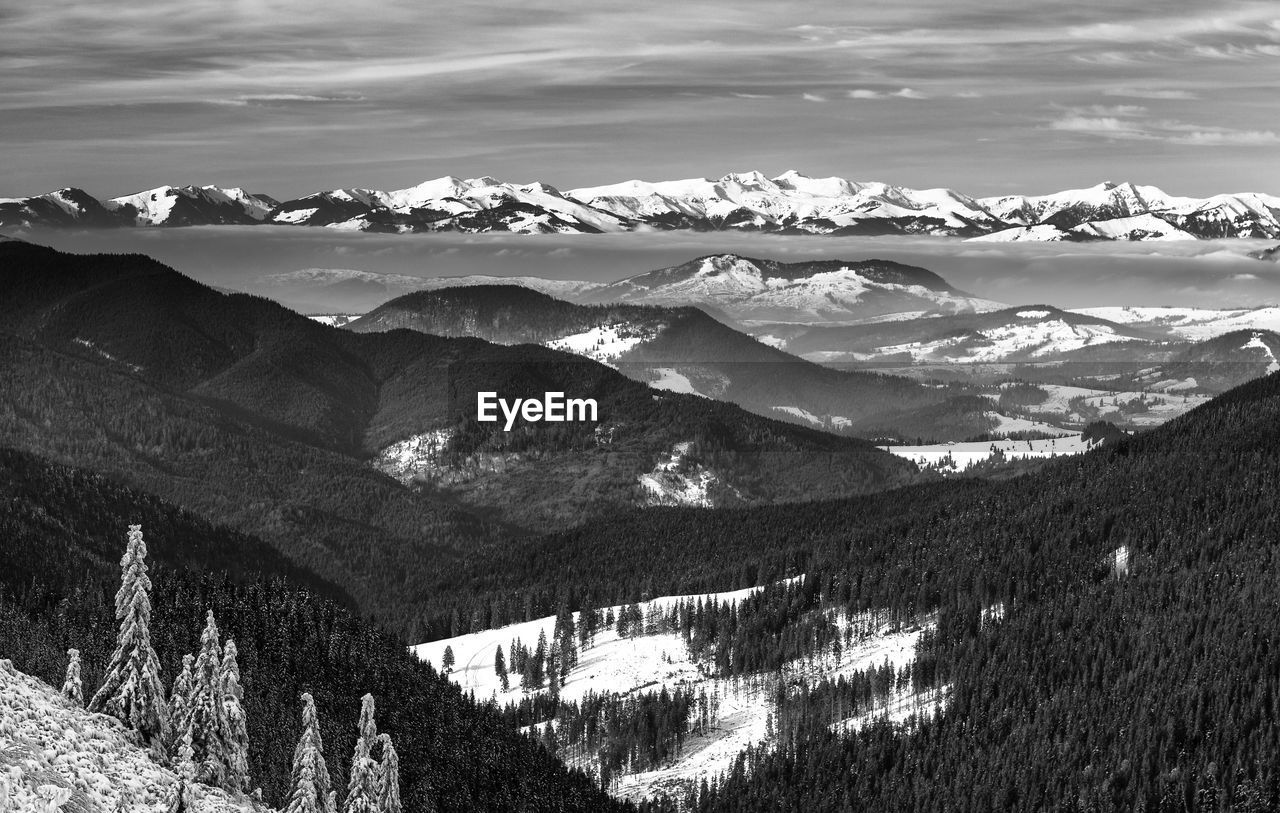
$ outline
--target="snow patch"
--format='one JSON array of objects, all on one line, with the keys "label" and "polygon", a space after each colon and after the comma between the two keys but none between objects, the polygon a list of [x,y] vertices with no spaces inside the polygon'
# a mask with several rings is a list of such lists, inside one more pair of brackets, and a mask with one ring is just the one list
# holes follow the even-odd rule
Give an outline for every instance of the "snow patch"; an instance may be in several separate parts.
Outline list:
[{"label": "snow patch", "polygon": [[698,463],[686,461],[692,444],[688,442],[680,442],[674,446],[668,457],[658,463],[653,471],[639,476],[639,484],[645,492],[647,505],[713,507],[708,489],[719,480],[715,474]]}]

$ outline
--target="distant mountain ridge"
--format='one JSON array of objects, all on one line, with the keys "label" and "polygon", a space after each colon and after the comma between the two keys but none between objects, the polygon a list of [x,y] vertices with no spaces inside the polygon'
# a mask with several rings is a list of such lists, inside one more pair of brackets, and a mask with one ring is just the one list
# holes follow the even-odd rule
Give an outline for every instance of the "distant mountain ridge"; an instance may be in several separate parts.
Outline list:
[{"label": "distant mountain ridge", "polygon": [[759,415],[844,434],[865,434],[869,428],[892,428],[900,415],[944,402],[950,393],[905,378],[831,369],[789,354],[730,327],[697,308],[626,304],[576,305],[517,285],[460,287],[412,293],[393,300],[343,327],[362,334],[404,329],[448,337],[475,337],[502,344],[537,343],[604,362],[631,378],[662,390],[683,392],[731,402]]},{"label": "distant mountain ridge", "polygon": [[977,198],[947,189],[914,189],[877,182],[857,182],[836,177],[813,178],[792,170],[771,178],[759,172],[731,173],[722,177],[650,182],[636,180],[564,191],[543,182],[514,184],[486,176],[468,179],[445,176],[402,189],[388,191],[360,188],[327,190],[284,201],[240,189],[211,186],[165,186],[103,201],[71,187],[28,198],[0,198],[0,227],[73,226],[302,225],[375,232],[429,232],[598,233],[642,230],[753,231],[793,234],[862,235],[936,235],[999,241],[1149,240],[1280,237],[1280,197],[1261,193],[1218,194],[1205,198],[1172,196],[1153,186],[1111,182],[1039,196],[1013,195]]},{"label": "distant mountain ridge", "polygon": [[1002,304],[976,297],[952,287],[941,277],[926,269],[885,260],[826,260],[787,262],[728,254],[703,256],[682,264],[660,269],[586,291],[579,300],[588,303],[617,302],[672,306],[692,305],[712,308],[740,321],[816,322],[847,321],[906,312],[972,312],[999,308]]}]

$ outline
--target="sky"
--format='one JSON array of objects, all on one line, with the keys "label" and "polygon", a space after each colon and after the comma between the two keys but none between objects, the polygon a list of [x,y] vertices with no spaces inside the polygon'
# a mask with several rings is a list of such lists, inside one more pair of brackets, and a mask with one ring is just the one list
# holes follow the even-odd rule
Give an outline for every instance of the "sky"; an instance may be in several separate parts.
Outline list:
[{"label": "sky", "polygon": [[447,174],[549,182],[562,189],[627,180],[720,176],[732,171],[800,172],[923,187],[946,186],[974,195],[1043,193],[1110,180],[1152,184],[1184,196],[1243,191],[1280,192],[1280,4],[1269,2],[920,0],[901,3],[733,0],[628,3],[525,0],[521,3],[321,0],[185,0],[181,3],[0,0],[0,195],[30,195],[74,184],[104,198],[167,184],[217,183],[286,198],[344,186],[400,188]]}]

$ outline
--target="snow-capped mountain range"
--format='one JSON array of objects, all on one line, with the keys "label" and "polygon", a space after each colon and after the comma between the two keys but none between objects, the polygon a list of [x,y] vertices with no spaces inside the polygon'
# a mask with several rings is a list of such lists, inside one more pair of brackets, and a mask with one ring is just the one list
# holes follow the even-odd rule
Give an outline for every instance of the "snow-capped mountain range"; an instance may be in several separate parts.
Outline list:
[{"label": "snow-capped mountain range", "polygon": [[464,179],[447,176],[393,191],[356,188],[323,191],[281,202],[269,196],[213,186],[167,186],[102,201],[72,187],[28,198],[0,198],[0,226],[160,226],[238,224],[308,225],[359,231],[396,232],[439,231],[541,233],[593,233],[659,229],[713,230],[845,235],[923,234],[1001,241],[1107,240],[1160,240],[1235,237],[1280,239],[1280,197],[1258,193],[1219,194],[1207,198],[1173,197],[1155,187],[1108,183],[1041,196],[1004,196],[977,198],[947,189],[913,189],[876,182],[857,182],[836,177],[814,178],[790,170],[772,179],[759,172],[731,173],[720,178],[649,182],[636,180],[564,191],[545,183],[514,184],[487,177]]}]

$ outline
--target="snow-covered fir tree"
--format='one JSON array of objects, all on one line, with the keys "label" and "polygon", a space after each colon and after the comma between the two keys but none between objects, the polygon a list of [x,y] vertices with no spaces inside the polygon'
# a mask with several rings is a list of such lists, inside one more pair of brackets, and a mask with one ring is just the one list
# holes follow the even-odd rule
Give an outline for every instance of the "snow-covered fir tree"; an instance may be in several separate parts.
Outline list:
[{"label": "snow-covered fir tree", "polygon": [[248,753],[249,747],[246,716],[243,706],[243,690],[240,683],[240,673],[237,659],[238,653],[234,640],[228,639],[224,645],[220,673],[225,729],[221,734],[226,746],[227,772],[224,788],[245,793],[249,785]]},{"label": "snow-covered fir tree", "polygon": [[130,525],[126,550],[121,562],[122,582],[115,599],[116,617],[120,622],[116,648],[105,671],[103,683],[88,705],[90,711],[107,713],[119,719],[142,736],[143,740],[158,750],[163,750],[167,729],[168,709],[160,676],[159,662],[152,646],[149,627],[151,611],[149,592],[151,585],[145,561],[147,551],[140,525]]},{"label": "snow-covered fir tree", "polygon": [[335,798],[323,753],[323,744],[313,697],[307,692],[300,695],[303,705],[303,730],[295,750],[291,775],[291,792],[282,813],[335,813]]},{"label": "snow-covered fir tree", "polygon": [[375,716],[375,703],[372,694],[365,694],[362,698],[362,704],[358,725],[358,737],[354,750],[348,785],[348,792],[344,804],[343,813],[377,813],[376,805],[378,794],[378,767],[372,756],[372,751],[378,740]]},{"label": "snow-covered fir tree", "polygon": [[80,653],[78,649],[70,648],[67,653],[69,658],[64,681],[61,691],[62,695],[70,700],[78,706],[83,706],[83,689],[81,675]]},{"label": "snow-covered fir tree", "polygon": [[171,752],[177,755],[178,744],[188,731],[191,701],[194,690],[194,680],[193,667],[195,659],[192,654],[184,654],[182,669],[174,680],[170,693],[169,701],[172,738]]},{"label": "snow-covered fir tree", "polygon": [[202,634],[200,651],[193,669],[193,686],[184,735],[189,733],[194,753],[197,781],[224,788],[228,779],[229,749],[224,735],[228,728],[223,694],[222,655],[218,630],[212,610],[207,612],[206,626]]},{"label": "snow-covered fir tree", "polygon": [[[381,759],[378,766],[377,779],[378,793],[376,810],[380,813],[403,813],[399,785],[399,768],[398,755],[388,734],[381,734],[378,739],[381,746]],[[423,813],[431,813],[431,811],[423,811]]]}]

